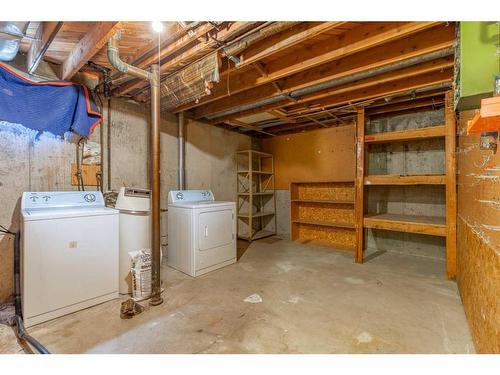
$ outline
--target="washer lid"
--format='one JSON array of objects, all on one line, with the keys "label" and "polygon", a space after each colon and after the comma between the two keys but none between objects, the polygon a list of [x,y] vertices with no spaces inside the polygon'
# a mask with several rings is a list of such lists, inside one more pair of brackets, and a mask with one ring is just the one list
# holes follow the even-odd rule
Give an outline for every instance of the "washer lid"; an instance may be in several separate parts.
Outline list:
[{"label": "washer lid", "polygon": [[224,207],[232,207],[236,205],[236,203],[235,202],[227,201],[189,201],[187,202],[179,202],[171,203],[170,202],[169,207],[177,207],[193,209],[197,208],[201,208]]},{"label": "washer lid", "polygon": [[68,208],[38,208],[22,210],[22,217],[24,221],[29,221],[42,220],[66,218],[95,216],[110,215],[116,215],[120,211],[106,207],[70,207]]}]

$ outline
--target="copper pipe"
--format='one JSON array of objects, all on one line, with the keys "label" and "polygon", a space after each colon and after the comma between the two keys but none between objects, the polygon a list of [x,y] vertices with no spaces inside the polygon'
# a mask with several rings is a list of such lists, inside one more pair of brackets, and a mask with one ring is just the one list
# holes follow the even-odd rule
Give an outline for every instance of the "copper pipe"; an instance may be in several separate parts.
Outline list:
[{"label": "copper pipe", "polygon": [[151,195],[152,217],[152,287],[150,305],[160,305],[163,301],[161,295],[161,267],[160,260],[161,256],[160,225],[160,131],[159,127],[160,115],[160,76],[158,63],[151,65],[151,78],[150,82],[151,90],[151,133],[150,137],[151,167]]},{"label": "copper pipe", "polygon": [[151,237],[152,247],[151,255],[152,263],[151,294],[150,305],[156,306],[163,302],[161,295],[161,270],[160,257],[161,253],[160,242],[160,155],[160,132],[159,128],[160,114],[160,81],[159,66],[156,64],[151,65],[151,72],[135,67],[122,61],[119,56],[119,51],[116,43],[120,38],[119,32],[116,35],[108,40],[108,58],[113,67],[121,72],[130,74],[135,77],[144,79],[149,82],[151,90],[151,121],[150,144],[150,160],[151,207],[152,215]]}]

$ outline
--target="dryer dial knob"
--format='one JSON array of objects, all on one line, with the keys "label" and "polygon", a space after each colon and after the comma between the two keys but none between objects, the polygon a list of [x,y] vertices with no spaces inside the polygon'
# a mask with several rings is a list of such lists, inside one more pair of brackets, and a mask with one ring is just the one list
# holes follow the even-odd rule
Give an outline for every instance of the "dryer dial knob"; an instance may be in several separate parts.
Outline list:
[{"label": "dryer dial knob", "polygon": [[85,201],[91,203],[96,201],[96,197],[95,194],[85,194],[84,197]]}]

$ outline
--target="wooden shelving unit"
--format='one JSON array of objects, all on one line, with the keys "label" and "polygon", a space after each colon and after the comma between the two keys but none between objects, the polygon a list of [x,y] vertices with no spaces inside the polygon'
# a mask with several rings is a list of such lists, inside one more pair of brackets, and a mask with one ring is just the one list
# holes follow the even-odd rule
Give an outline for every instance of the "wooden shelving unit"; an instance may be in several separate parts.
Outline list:
[{"label": "wooden shelving unit", "polygon": [[238,228],[238,238],[251,241],[271,236],[276,234],[276,205],[274,187],[274,160],[273,155],[255,150],[246,150],[237,152],[236,156],[237,170],[237,189],[238,199],[237,206]]},{"label": "wooden shelving unit", "polygon": [[310,243],[346,250],[354,251],[355,245],[354,198],[354,181],[341,181],[339,182],[293,182],[290,187],[291,197],[291,234],[292,240],[302,243]]},{"label": "wooden shelving unit", "polygon": [[[366,121],[364,109],[359,109],[357,116],[356,153],[357,158],[355,215],[357,232],[356,251],[356,261],[361,264],[364,259],[364,233],[366,228],[403,232],[446,237],[446,250],[447,272],[448,278],[453,279],[456,275],[456,178],[455,155],[456,132],[455,117],[453,103],[453,92],[446,92],[445,105],[445,124],[431,127],[401,131],[365,135]],[[384,175],[365,175],[365,156],[368,151],[368,145],[373,144],[399,142],[408,142],[433,138],[445,138],[445,175],[414,175],[406,176]],[[375,185],[400,186],[425,185],[445,185],[446,217],[440,217],[391,214],[387,213],[372,215],[365,214],[365,189]]]}]

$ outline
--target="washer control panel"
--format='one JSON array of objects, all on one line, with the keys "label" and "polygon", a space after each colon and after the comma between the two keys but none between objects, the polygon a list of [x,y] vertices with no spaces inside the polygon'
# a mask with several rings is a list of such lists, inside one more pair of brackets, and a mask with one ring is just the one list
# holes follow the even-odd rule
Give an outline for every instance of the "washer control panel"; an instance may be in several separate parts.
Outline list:
[{"label": "washer control panel", "polygon": [[211,190],[178,190],[169,192],[168,201],[170,203],[187,202],[210,201],[214,201],[214,197]]},{"label": "washer control panel", "polygon": [[22,198],[21,209],[52,208],[85,207],[104,207],[104,199],[102,193],[99,191],[65,191],[61,192],[24,192]]}]

